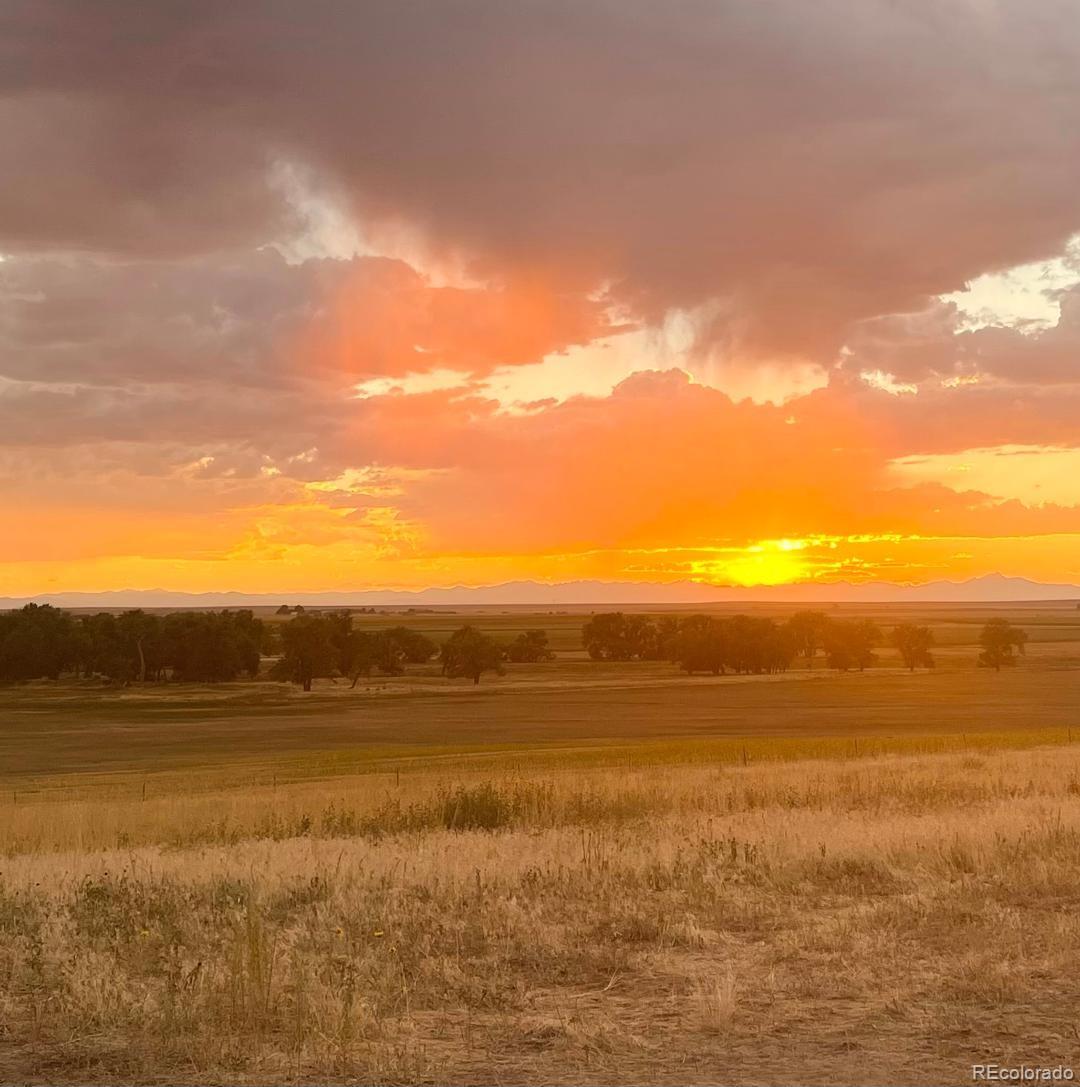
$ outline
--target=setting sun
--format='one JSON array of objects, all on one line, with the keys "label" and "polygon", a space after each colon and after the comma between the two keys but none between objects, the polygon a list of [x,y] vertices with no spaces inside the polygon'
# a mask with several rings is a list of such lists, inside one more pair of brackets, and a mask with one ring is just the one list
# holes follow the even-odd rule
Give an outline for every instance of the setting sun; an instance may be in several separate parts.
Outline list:
[{"label": "setting sun", "polygon": [[715,583],[731,583],[743,586],[763,585],[768,586],[800,581],[810,572],[800,553],[807,548],[809,541],[782,539],[762,541],[742,549],[729,558],[697,563],[694,568],[695,579]]}]

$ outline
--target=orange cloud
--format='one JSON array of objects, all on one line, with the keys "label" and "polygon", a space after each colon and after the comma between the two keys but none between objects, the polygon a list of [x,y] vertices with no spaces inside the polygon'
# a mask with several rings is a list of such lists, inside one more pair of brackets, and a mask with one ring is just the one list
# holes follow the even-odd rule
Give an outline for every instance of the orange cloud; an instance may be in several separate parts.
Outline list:
[{"label": "orange cloud", "polygon": [[[411,466],[439,467],[439,475],[417,481],[402,498],[402,505],[427,526],[432,548],[454,552],[646,547],[867,532],[935,535],[1026,534],[1078,531],[1080,512],[1072,506],[1032,506],[930,483],[898,488],[889,468],[896,449],[920,442],[917,434],[899,432],[907,420],[893,416],[893,398],[880,392],[850,396],[842,386],[777,405],[736,403],[717,390],[693,384],[679,371],[634,374],[607,398],[578,397],[523,416],[502,411],[497,402],[450,391],[419,395],[390,395],[365,403],[355,431],[358,457]],[[994,413],[966,425],[985,434],[1001,422]],[[967,389],[951,391],[953,415],[962,412]]]},{"label": "orange cloud", "polygon": [[400,260],[360,259],[347,263],[325,261],[321,301],[315,318],[304,331],[295,352],[297,361],[306,368],[328,369],[342,380],[446,370],[474,376],[496,368],[536,362],[553,353],[616,333],[627,327],[610,322],[604,301],[561,290],[553,283],[515,281],[505,286],[434,286],[424,276]]},{"label": "orange cloud", "polygon": [[[4,18],[0,141],[8,151],[0,214],[0,494],[13,527],[0,541],[0,585],[25,591],[49,582],[281,588],[496,580],[509,577],[908,578],[994,569],[1072,578],[1079,511],[1061,487],[1048,504],[1033,472],[1006,489],[936,473],[898,479],[896,461],[1010,447],[1080,449],[1080,291],[1066,275],[1051,288],[1058,324],[969,327],[959,301],[969,280],[1061,251],[1080,226],[1080,142],[1073,116],[1080,93],[1080,16],[1063,8],[1044,20],[1012,0],[993,5],[783,0],[766,5],[582,1],[542,15],[530,5],[492,4],[480,21],[456,0],[409,13],[396,2],[314,3],[302,33],[279,6],[178,8],[121,0],[112,8],[39,0],[14,4]],[[616,365],[599,363],[614,336]]]}]

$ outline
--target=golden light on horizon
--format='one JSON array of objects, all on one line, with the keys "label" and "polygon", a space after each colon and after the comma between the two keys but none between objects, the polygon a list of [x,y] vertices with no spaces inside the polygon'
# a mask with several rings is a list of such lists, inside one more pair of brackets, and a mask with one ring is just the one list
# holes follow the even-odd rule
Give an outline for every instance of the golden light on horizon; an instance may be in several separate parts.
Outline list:
[{"label": "golden light on horizon", "polygon": [[738,550],[731,557],[694,563],[694,579],[719,584],[729,583],[746,587],[771,586],[804,580],[809,572],[809,568],[802,554],[808,547],[811,541],[798,539],[763,540]]}]

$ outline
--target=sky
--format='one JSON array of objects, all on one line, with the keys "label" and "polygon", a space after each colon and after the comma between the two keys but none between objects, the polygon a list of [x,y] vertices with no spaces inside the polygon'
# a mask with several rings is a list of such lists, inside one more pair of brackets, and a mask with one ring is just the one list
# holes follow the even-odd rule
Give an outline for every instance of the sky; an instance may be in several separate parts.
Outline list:
[{"label": "sky", "polygon": [[0,596],[160,587],[180,591],[303,592],[589,579],[738,585],[963,579],[993,572],[1056,583],[1080,581],[1080,10],[1070,0],[671,0],[441,0],[175,2],[6,0],[0,21]]}]

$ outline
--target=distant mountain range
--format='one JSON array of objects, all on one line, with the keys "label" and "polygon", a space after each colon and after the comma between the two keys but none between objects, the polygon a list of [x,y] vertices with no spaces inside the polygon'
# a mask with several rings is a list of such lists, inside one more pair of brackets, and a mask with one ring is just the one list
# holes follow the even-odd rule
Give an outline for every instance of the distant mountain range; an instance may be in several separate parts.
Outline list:
[{"label": "distant mountain range", "polygon": [[30,601],[72,608],[131,608],[144,607],[203,608],[276,606],[284,603],[309,607],[422,607],[485,606],[664,605],[738,602],[845,603],[990,602],[1080,599],[1080,586],[1069,584],[1046,584],[1019,577],[991,574],[959,582],[943,581],[907,586],[884,582],[850,583],[803,583],[755,587],[721,586],[685,581],[666,583],[612,582],[588,580],[549,584],[532,581],[514,581],[492,586],[433,588],[412,591],[379,589],[335,592],[256,594],[233,592],[185,593],[160,589],[42,594],[26,598],[0,598],[0,609],[20,607]]}]

